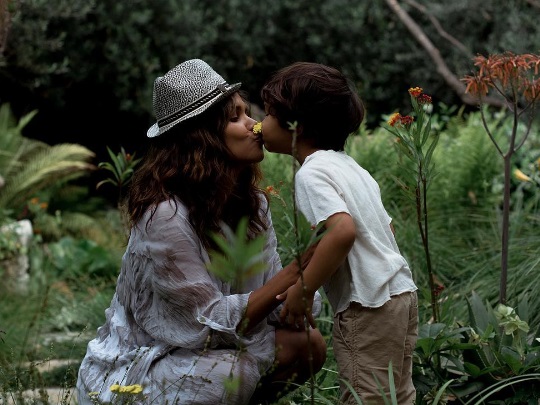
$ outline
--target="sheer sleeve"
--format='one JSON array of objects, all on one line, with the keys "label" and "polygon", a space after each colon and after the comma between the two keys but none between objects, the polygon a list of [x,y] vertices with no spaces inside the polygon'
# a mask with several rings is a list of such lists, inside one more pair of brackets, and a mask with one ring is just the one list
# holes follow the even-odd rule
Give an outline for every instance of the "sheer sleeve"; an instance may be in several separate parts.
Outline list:
[{"label": "sheer sleeve", "polygon": [[[167,202],[159,206],[149,226],[145,228],[146,220],[142,221],[127,253],[131,256],[124,258],[125,266],[130,268],[132,276],[127,275],[135,285],[131,286],[132,290],[137,291],[137,295],[131,295],[131,301],[128,306],[132,309],[134,319],[140,327],[157,340],[166,342],[174,346],[188,348],[200,348],[204,346],[212,330],[228,334],[237,339],[236,328],[241,319],[249,297],[249,291],[241,294],[227,295],[227,287],[207,270],[205,260],[207,256],[187,219],[187,215],[183,206],[179,205],[175,213],[174,204]],[[127,289],[130,283],[125,283]]]}]

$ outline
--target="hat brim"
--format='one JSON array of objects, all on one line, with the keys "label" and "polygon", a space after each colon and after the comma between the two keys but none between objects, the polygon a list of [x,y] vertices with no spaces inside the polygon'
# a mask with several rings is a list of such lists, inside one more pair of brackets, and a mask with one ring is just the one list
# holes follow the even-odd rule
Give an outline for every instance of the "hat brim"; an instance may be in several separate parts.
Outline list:
[{"label": "hat brim", "polygon": [[226,88],[226,90],[210,100],[199,107],[175,120],[172,122],[162,126],[156,123],[149,128],[147,132],[147,137],[151,138],[159,136],[179,123],[196,116],[200,114],[205,111],[213,105],[230,95],[236,92],[240,89],[242,83],[235,83]]}]

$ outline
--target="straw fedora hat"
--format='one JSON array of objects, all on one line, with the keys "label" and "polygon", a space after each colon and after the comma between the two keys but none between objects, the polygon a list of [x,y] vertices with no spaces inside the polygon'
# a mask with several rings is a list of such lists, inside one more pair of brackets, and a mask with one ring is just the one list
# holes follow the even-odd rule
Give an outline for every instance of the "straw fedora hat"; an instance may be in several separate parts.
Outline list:
[{"label": "straw fedora hat", "polygon": [[200,114],[219,101],[241,88],[241,82],[230,85],[204,61],[199,59],[192,59],[179,64],[164,75],[157,78],[154,83],[153,98],[153,109],[157,121],[147,132],[147,136],[151,138],[162,134],[177,124],[188,119]]}]

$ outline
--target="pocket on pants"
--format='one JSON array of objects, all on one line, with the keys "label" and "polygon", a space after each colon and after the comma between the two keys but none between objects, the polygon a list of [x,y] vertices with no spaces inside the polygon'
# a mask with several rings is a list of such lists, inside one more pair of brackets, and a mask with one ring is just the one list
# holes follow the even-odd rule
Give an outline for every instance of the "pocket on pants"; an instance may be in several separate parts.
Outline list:
[{"label": "pocket on pants", "polygon": [[341,350],[352,351],[352,347],[351,342],[347,341],[347,336],[349,340],[353,330],[353,326],[354,320],[350,316],[346,316],[347,311],[343,311],[335,316],[334,320],[334,324],[333,333],[334,343],[338,342],[337,343]]},{"label": "pocket on pants", "polygon": [[334,316],[333,337],[333,342],[334,356],[337,363],[340,378],[351,381],[353,376],[353,372],[354,360],[351,342],[346,339],[348,336],[350,340],[351,317],[344,317],[342,312]]}]

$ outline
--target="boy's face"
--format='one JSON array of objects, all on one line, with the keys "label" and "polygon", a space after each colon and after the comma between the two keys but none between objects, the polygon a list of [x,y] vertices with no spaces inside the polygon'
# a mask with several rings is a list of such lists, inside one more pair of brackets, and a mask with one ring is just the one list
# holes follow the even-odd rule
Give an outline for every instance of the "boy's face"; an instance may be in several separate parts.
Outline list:
[{"label": "boy's face", "polygon": [[265,109],[266,115],[262,122],[262,129],[263,127],[262,135],[265,148],[270,152],[286,154],[292,154],[292,135],[290,131],[281,127],[276,117],[270,114],[269,111],[268,105],[265,105]]}]

